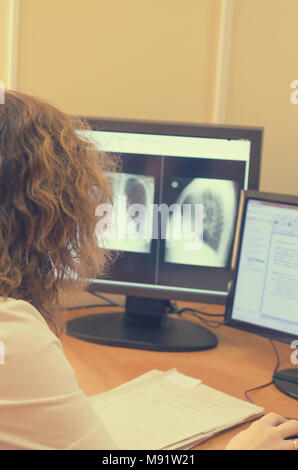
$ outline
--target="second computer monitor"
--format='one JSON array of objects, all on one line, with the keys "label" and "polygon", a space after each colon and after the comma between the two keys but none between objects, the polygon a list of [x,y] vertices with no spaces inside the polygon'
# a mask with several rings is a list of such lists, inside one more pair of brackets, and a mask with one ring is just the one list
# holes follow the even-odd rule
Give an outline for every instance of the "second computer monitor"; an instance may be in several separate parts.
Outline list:
[{"label": "second computer monitor", "polygon": [[298,197],[254,191],[247,191],[242,193],[242,198],[238,221],[239,229],[235,242],[235,250],[233,264],[233,282],[227,304],[226,313],[226,323],[234,327],[282,341],[290,343],[298,338]]},{"label": "second computer monitor", "polygon": [[294,366],[288,369],[280,369],[279,358],[271,381],[284,393],[298,400],[297,338],[298,334],[298,196],[265,193],[256,191],[243,191],[238,217],[232,264],[233,279],[231,285],[225,312],[225,323],[229,326],[288,343],[291,361]]}]

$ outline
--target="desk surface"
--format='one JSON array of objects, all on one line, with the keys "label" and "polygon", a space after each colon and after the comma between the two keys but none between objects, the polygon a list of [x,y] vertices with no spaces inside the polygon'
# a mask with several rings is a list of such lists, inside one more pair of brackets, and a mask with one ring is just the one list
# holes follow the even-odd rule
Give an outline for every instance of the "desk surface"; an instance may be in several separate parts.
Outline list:
[{"label": "desk surface", "polygon": [[[152,369],[166,370],[174,368],[187,375],[200,379],[207,385],[244,400],[244,391],[271,381],[276,359],[270,340],[262,337],[224,326],[213,330],[218,338],[218,346],[212,350],[194,352],[178,353],[156,352],[104,346],[86,342],[67,336],[63,337],[62,341],[64,352],[75,371],[80,386],[87,396],[107,391],[136,377]],[[273,384],[263,389],[250,393],[250,397],[257,405],[265,408],[265,413],[273,411],[283,416],[298,418],[298,407],[297,401],[281,393]],[[249,424],[245,424],[224,432],[201,444],[197,449],[224,449],[231,438],[241,430],[246,428]],[[280,357],[280,368],[293,368],[290,359],[292,351],[289,346],[275,341]],[[67,319],[92,313],[107,312],[105,308],[73,310],[67,313]],[[223,313],[225,309],[221,306],[196,304],[186,304],[211,313]],[[121,309],[114,308],[107,311],[121,311]],[[190,321],[194,321],[192,317],[188,317]],[[187,305],[183,303],[179,307]]]}]

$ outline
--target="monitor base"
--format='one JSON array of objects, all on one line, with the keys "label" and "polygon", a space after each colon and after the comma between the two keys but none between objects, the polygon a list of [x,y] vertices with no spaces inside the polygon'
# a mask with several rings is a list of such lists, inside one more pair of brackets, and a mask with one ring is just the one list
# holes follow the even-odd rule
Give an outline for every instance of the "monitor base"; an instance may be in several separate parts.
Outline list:
[{"label": "monitor base", "polygon": [[273,375],[273,382],[280,391],[293,398],[298,400],[298,369],[288,369],[284,370],[278,371]]},{"label": "monitor base", "polygon": [[171,318],[165,314],[162,322],[158,326],[147,324],[135,324],[125,320],[125,315],[122,313],[109,313],[107,314],[98,314],[85,316],[70,320],[67,324],[67,334],[73,337],[90,342],[100,344],[112,346],[156,351],[175,352],[199,351],[214,348],[217,344],[217,338],[215,334],[207,329],[193,322],[178,318]]}]

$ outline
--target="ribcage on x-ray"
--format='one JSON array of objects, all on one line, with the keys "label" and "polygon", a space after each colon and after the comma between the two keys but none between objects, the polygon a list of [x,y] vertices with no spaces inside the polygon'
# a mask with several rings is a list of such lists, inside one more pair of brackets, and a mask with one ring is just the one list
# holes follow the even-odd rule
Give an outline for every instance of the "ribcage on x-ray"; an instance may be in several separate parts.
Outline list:
[{"label": "ribcage on x-ray", "polygon": [[[109,175],[111,179],[114,193],[113,205],[115,218],[115,229],[114,237],[109,240],[107,244],[107,248],[117,250],[144,253],[149,253],[151,249],[152,220],[147,215],[147,210],[154,201],[154,177],[143,175],[123,173],[108,174]],[[143,222],[143,230],[140,223]],[[133,237],[130,235],[133,231]]]},{"label": "ribcage on x-ray", "polygon": [[136,177],[131,177],[129,178],[128,178],[125,184],[125,189],[124,189],[126,197],[127,197],[127,207],[128,207],[133,204],[141,204],[146,207],[147,203],[147,199],[146,192],[144,185],[141,180],[140,180]]},{"label": "ribcage on x-ray", "polygon": [[[237,184],[230,180],[201,178],[188,179],[188,184],[183,184],[183,189],[179,191],[180,181],[184,182],[183,178],[171,180],[171,185],[178,193],[174,202],[180,206],[183,220],[187,220],[187,228],[191,227],[190,231],[183,232],[181,240],[168,240],[166,244],[166,249],[165,258],[166,262],[220,267],[224,267],[227,265],[233,234],[236,210],[237,196]],[[198,239],[203,235],[202,244],[200,248],[196,248],[190,249],[186,247],[186,243],[192,235]],[[196,205],[203,205],[203,234],[200,216],[200,209],[196,211]]]},{"label": "ribcage on x-ray", "polygon": [[[217,194],[214,194],[211,190],[205,189],[200,193],[188,194],[182,203],[182,205],[186,204],[191,205],[191,213],[194,218],[195,212],[195,204],[203,204],[203,241],[216,251],[218,250],[224,225],[224,213],[222,201]],[[194,222],[191,226],[195,226]]]}]

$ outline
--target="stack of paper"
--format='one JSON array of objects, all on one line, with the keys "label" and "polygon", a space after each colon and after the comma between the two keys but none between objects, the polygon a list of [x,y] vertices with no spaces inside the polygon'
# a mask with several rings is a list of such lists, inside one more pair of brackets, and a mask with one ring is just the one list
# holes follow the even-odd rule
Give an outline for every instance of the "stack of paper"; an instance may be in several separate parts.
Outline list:
[{"label": "stack of paper", "polygon": [[164,372],[157,370],[152,370],[137,378],[108,392],[89,397],[90,402],[109,431],[117,447],[122,450],[152,450],[189,449],[219,432],[262,415],[264,409],[216,390],[205,385],[199,380],[184,375],[174,369]]}]

